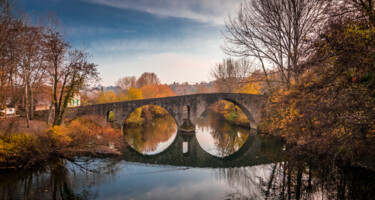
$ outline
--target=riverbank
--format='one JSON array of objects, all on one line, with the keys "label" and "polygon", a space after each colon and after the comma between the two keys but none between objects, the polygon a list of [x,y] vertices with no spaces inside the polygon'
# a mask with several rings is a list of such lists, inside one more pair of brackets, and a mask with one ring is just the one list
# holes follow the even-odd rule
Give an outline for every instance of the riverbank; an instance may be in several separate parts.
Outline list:
[{"label": "riverbank", "polygon": [[232,125],[233,125],[245,128],[250,128],[250,126],[249,121],[246,116],[242,111],[238,112],[228,110],[224,112],[219,112],[218,110],[214,109],[209,109],[208,112],[211,112],[219,116],[220,116],[226,121]]},{"label": "riverbank", "polygon": [[121,155],[121,151],[126,145],[123,139],[123,135],[120,130],[114,129],[104,121],[97,117],[91,116],[92,117],[81,118],[70,122],[65,125],[52,127],[41,121],[31,120],[30,128],[25,127],[24,118],[14,118],[0,121],[0,170],[4,170],[28,168],[52,158],[59,157],[72,157],[81,156],[102,157],[117,156]]}]

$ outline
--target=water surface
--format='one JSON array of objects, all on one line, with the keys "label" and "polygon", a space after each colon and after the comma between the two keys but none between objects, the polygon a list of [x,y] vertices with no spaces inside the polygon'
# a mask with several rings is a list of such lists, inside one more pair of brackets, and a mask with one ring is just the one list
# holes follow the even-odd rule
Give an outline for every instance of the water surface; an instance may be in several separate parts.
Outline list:
[{"label": "water surface", "polygon": [[374,197],[375,174],[365,170],[341,168],[320,160],[293,159],[288,153],[285,144],[278,139],[262,136],[255,130],[248,130],[230,125],[223,118],[208,116],[199,121],[197,127],[197,134],[189,134],[177,132],[173,121],[160,120],[155,124],[142,129],[134,129],[127,134],[127,139],[133,146],[125,149],[123,158],[117,159],[101,159],[83,158],[71,160],[63,159],[52,160],[31,170],[24,170],[0,174],[0,199],[176,199],[279,199],[370,199]]}]

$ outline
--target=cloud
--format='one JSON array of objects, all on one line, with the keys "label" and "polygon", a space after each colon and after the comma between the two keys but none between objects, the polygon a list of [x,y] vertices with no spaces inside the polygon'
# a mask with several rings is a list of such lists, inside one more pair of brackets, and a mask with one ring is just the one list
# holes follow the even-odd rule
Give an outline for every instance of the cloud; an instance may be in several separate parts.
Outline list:
[{"label": "cloud", "polygon": [[84,0],[86,1],[114,7],[124,9],[131,9],[149,13],[156,14],[161,16],[174,17],[187,18],[197,20],[203,22],[218,24],[223,24],[228,14],[233,12],[237,9],[239,5],[242,0],[136,0],[138,1],[130,0]]}]

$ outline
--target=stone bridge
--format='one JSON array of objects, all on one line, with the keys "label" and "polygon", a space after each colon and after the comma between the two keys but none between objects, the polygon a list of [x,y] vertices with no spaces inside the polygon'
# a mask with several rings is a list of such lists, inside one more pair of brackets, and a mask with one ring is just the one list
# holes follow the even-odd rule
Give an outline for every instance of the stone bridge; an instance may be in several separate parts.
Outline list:
[{"label": "stone bridge", "polygon": [[174,118],[180,131],[193,131],[197,120],[207,108],[209,106],[217,101],[224,100],[231,102],[241,108],[248,118],[250,123],[250,127],[256,129],[261,117],[260,115],[260,111],[265,103],[266,97],[262,95],[258,95],[238,93],[210,93],[206,94],[198,94],[148,99],[100,104],[70,108],[67,113],[66,118],[74,118],[86,115],[97,115],[105,117],[108,119],[109,113],[112,111],[116,117],[114,122],[122,127],[126,118],[135,110],[140,107],[146,105],[154,105],[162,107],[170,113]]}]

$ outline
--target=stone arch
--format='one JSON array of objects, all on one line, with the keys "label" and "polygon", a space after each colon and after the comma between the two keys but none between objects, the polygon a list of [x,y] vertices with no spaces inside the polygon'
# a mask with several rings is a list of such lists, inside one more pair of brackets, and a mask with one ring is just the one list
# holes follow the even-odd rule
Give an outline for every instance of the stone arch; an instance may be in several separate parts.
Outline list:
[{"label": "stone arch", "polygon": [[183,108],[184,116],[183,114],[183,119],[187,119],[190,120],[191,116],[191,110],[190,105],[185,105]]},{"label": "stone arch", "polygon": [[178,128],[179,126],[179,124],[177,119],[176,118],[176,114],[172,111],[174,110],[168,109],[168,106],[161,105],[155,104],[147,103],[145,104],[141,104],[133,106],[127,111],[129,112],[123,113],[123,114],[120,120],[121,120],[122,126],[123,128],[125,125],[125,121],[130,115],[132,113],[137,109],[142,107],[145,106],[157,106],[161,108],[162,108],[168,112],[168,114],[172,116]]},{"label": "stone arch", "polygon": [[250,128],[257,129],[257,125],[254,118],[252,113],[242,104],[237,101],[229,99],[222,99],[230,102],[231,102],[235,105],[237,106],[244,112],[248,119],[249,120]]},{"label": "stone arch", "polygon": [[[110,122],[115,121],[116,117],[114,116],[116,116],[114,111],[110,110],[106,112],[106,116],[105,117],[107,122]],[[112,118],[114,119],[111,119]]]},{"label": "stone arch", "polygon": [[[249,120],[250,128],[255,129],[257,129],[257,125],[252,113],[250,112],[248,108],[238,101],[231,98],[216,98],[218,99],[212,100],[210,101],[205,104],[203,109],[199,109],[199,110],[197,113],[196,120],[206,111],[209,106],[220,101],[220,100],[224,100],[232,103],[237,106],[244,112],[248,119]],[[197,121],[193,122],[196,123],[196,122]]]}]

